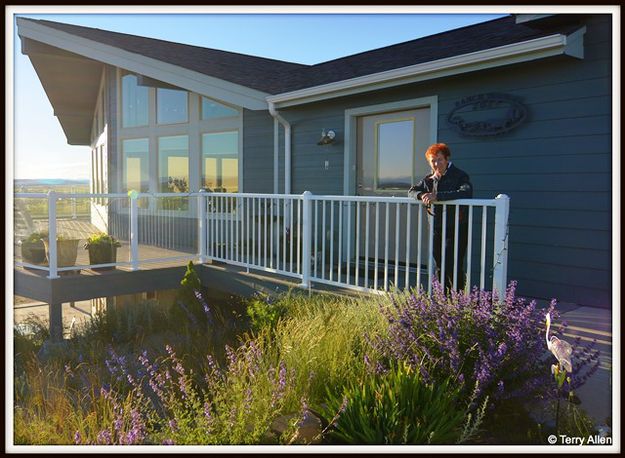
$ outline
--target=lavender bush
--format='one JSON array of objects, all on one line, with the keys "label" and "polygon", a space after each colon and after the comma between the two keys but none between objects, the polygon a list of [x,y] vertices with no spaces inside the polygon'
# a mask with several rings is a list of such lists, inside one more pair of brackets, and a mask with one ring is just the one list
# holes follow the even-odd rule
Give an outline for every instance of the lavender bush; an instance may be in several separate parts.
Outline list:
[{"label": "lavender bush", "polygon": [[[544,335],[545,313],[550,312],[552,317],[557,317],[556,300],[552,301],[546,310],[538,309],[535,301],[528,301],[515,295],[516,282],[511,282],[501,299],[485,291],[474,290],[469,294],[453,292],[446,297],[440,284],[434,283],[432,293],[429,297],[421,291],[405,295],[397,294],[390,296],[390,305],[379,308],[389,322],[389,333],[387,337],[372,339],[373,348],[388,359],[405,361],[420,371],[425,380],[435,380],[453,376],[468,393],[477,385],[478,399],[488,395],[494,404],[498,401],[546,396],[555,394],[550,368],[552,362],[546,350]],[[576,372],[573,376],[570,389],[578,388],[595,369],[589,366],[596,355],[577,343]]]}]

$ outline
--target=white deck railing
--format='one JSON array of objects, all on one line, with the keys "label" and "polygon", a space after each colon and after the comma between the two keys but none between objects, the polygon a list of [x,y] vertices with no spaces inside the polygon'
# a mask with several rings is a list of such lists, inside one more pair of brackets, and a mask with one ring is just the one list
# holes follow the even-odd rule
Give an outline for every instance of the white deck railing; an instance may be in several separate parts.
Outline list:
[{"label": "white deck railing", "polygon": [[[122,244],[120,259],[112,263],[93,265],[84,262],[68,266],[59,266],[57,244],[48,244],[47,265],[35,264],[16,259],[16,265],[48,271],[49,278],[56,278],[59,272],[100,267],[127,266],[135,270],[148,263],[194,260],[201,262],[221,262],[250,269],[300,278],[300,286],[307,288],[315,282],[364,291],[384,291],[394,287],[403,288],[421,286],[430,291],[435,270],[434,255],[433,219],[427,216],[423,203],[410,198],[349,196],[319,196],[306,192],[300,195],[225,193],[152,194],[140,193],[130,197],[125,194],[62,194],[51,192],[47,194],[15,194],[15,199],[23,199],[20,209],[29,208],[29,202],[44,200],[47,213],[42,219],[50,240],[56,239],[60,227],[65,228],[77,223],[76,202],[86,198],[91,209],[87,222],[90,226],[114,235]],[[507,261],[509,197],[501,195],[494,199],[468,199],[436,203],[443,206],[443,229],[449,208],[463,206],[468,209],[468,240],[465,259],[466,288],[474,286],[504,292],[507,280]],[[455,289],[460,281],[457,262],[450,266],[442,261],[441,276],[449,269],[453,269],[453,284]],[[454,249],[454,260],[458,257],[459,235],[456,231],[449,247],[442,246],[442,260],[447,249]],[[59,202],[73,210],[59,214]],[[73,236],[84,240],[85,235]]]}]

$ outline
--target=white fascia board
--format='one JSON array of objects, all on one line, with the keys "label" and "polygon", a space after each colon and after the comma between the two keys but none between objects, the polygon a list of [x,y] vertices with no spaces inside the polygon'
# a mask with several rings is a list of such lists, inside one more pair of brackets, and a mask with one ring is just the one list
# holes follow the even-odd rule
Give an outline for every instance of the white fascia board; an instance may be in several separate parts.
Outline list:
[{"label": "white fascia board", "polygon": [[81,37],[18,18],[17,23],[20,36],[44,43],[85,57],[147,76],[182,88],[194,92],[232,104],[253,110],[267,110],[266,97],[270,94],[207,75],[175,65]]},{"label": "white fascia board", "polygon": [[517,24],[529,22],[542,19],[549,17],[554,16],[554,14],[516,14],[515,17],[515,23]]},{"label": "white fascia board", "polygon": [[549,36],[461,55],[386,71],[364,76],[290,92],[273,95],[266,98],[268,102],[275,104],[276,108],[282,108],[337,97],[421,81],[507,65],[553,56],[565,53],[567,41],[565,35],[557,34]]}]

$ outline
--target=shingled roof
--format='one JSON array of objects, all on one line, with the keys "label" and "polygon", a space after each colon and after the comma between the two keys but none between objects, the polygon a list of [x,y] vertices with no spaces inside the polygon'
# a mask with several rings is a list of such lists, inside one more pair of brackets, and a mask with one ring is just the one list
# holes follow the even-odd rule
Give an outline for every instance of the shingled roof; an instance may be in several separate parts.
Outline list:
[{"label": "shingled roof", "polygon": [[185,44],[92,28],[44,20],[31,20],[41,25],[148,57],[173,64],[191,70],[265,92],[273,94],[281,91],[283,75],[310,66],[294,63]]},{"label": "shingled roof", "polygon": [[277,94],[344,80],[469,53],[498,47],[559,33],[568,34],[580,26],[568,23],[558,26],[534,28],[525,23],[517,24],[513,15],[461,28],[337,59],[317,64],[312,66],[178,43],[92,28],[42,20],[29,20],[48,27],[148,57],[166,62],[204,74],[272,94]]}]

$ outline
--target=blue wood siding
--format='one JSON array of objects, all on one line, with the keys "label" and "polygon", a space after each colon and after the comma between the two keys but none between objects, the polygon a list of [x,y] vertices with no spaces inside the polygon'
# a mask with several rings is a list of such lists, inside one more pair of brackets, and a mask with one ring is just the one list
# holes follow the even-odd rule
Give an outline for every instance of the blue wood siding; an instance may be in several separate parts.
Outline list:
[{"label": "blue wood siding", "polygon": [[273,119],[267,111],[255,111],[244,109],[243,114],[243,192],[250,193],[272,193],[274,176],[274,150],[273,127]]},{"label": "blue wood siding", "polygon": [[[439,101],[438,140],[450,144],[453,162],[471,175],[476,198],[493,198],[501,192],[511,197],[508,278],[519,281],[518,293],[522,295],[606,307],[611,307],[612,273],[612,108],[611,15],[593,15],[586,22],[584,60],[561,56],[450,77],[285,109],[281,112],[293,125],[292,189],[295,194],[308,190],[316,194],[343,194],[343,158],[344,110],[351,108],[436,95]],[[521,126],[505,134],[491,137],[468,137],[458,134],[446,121],[456,102],[464,97],[488,92],[501,92],[520,97],[528,110],[528,118]],[[245,158],[253,157],[244,170],[259,189],[270,190],[265,184],[271,173],[266,174],[273,166],[271,133],[273,129],[270,119],[265,123],[269,137],[261,149],[260,116],[255,114],[252,132],[246,132],[245,141],[253,139],[259,143],[245,150]],[[316,145],[323,128],[336,130],[339,141],[329,146]]]}]

